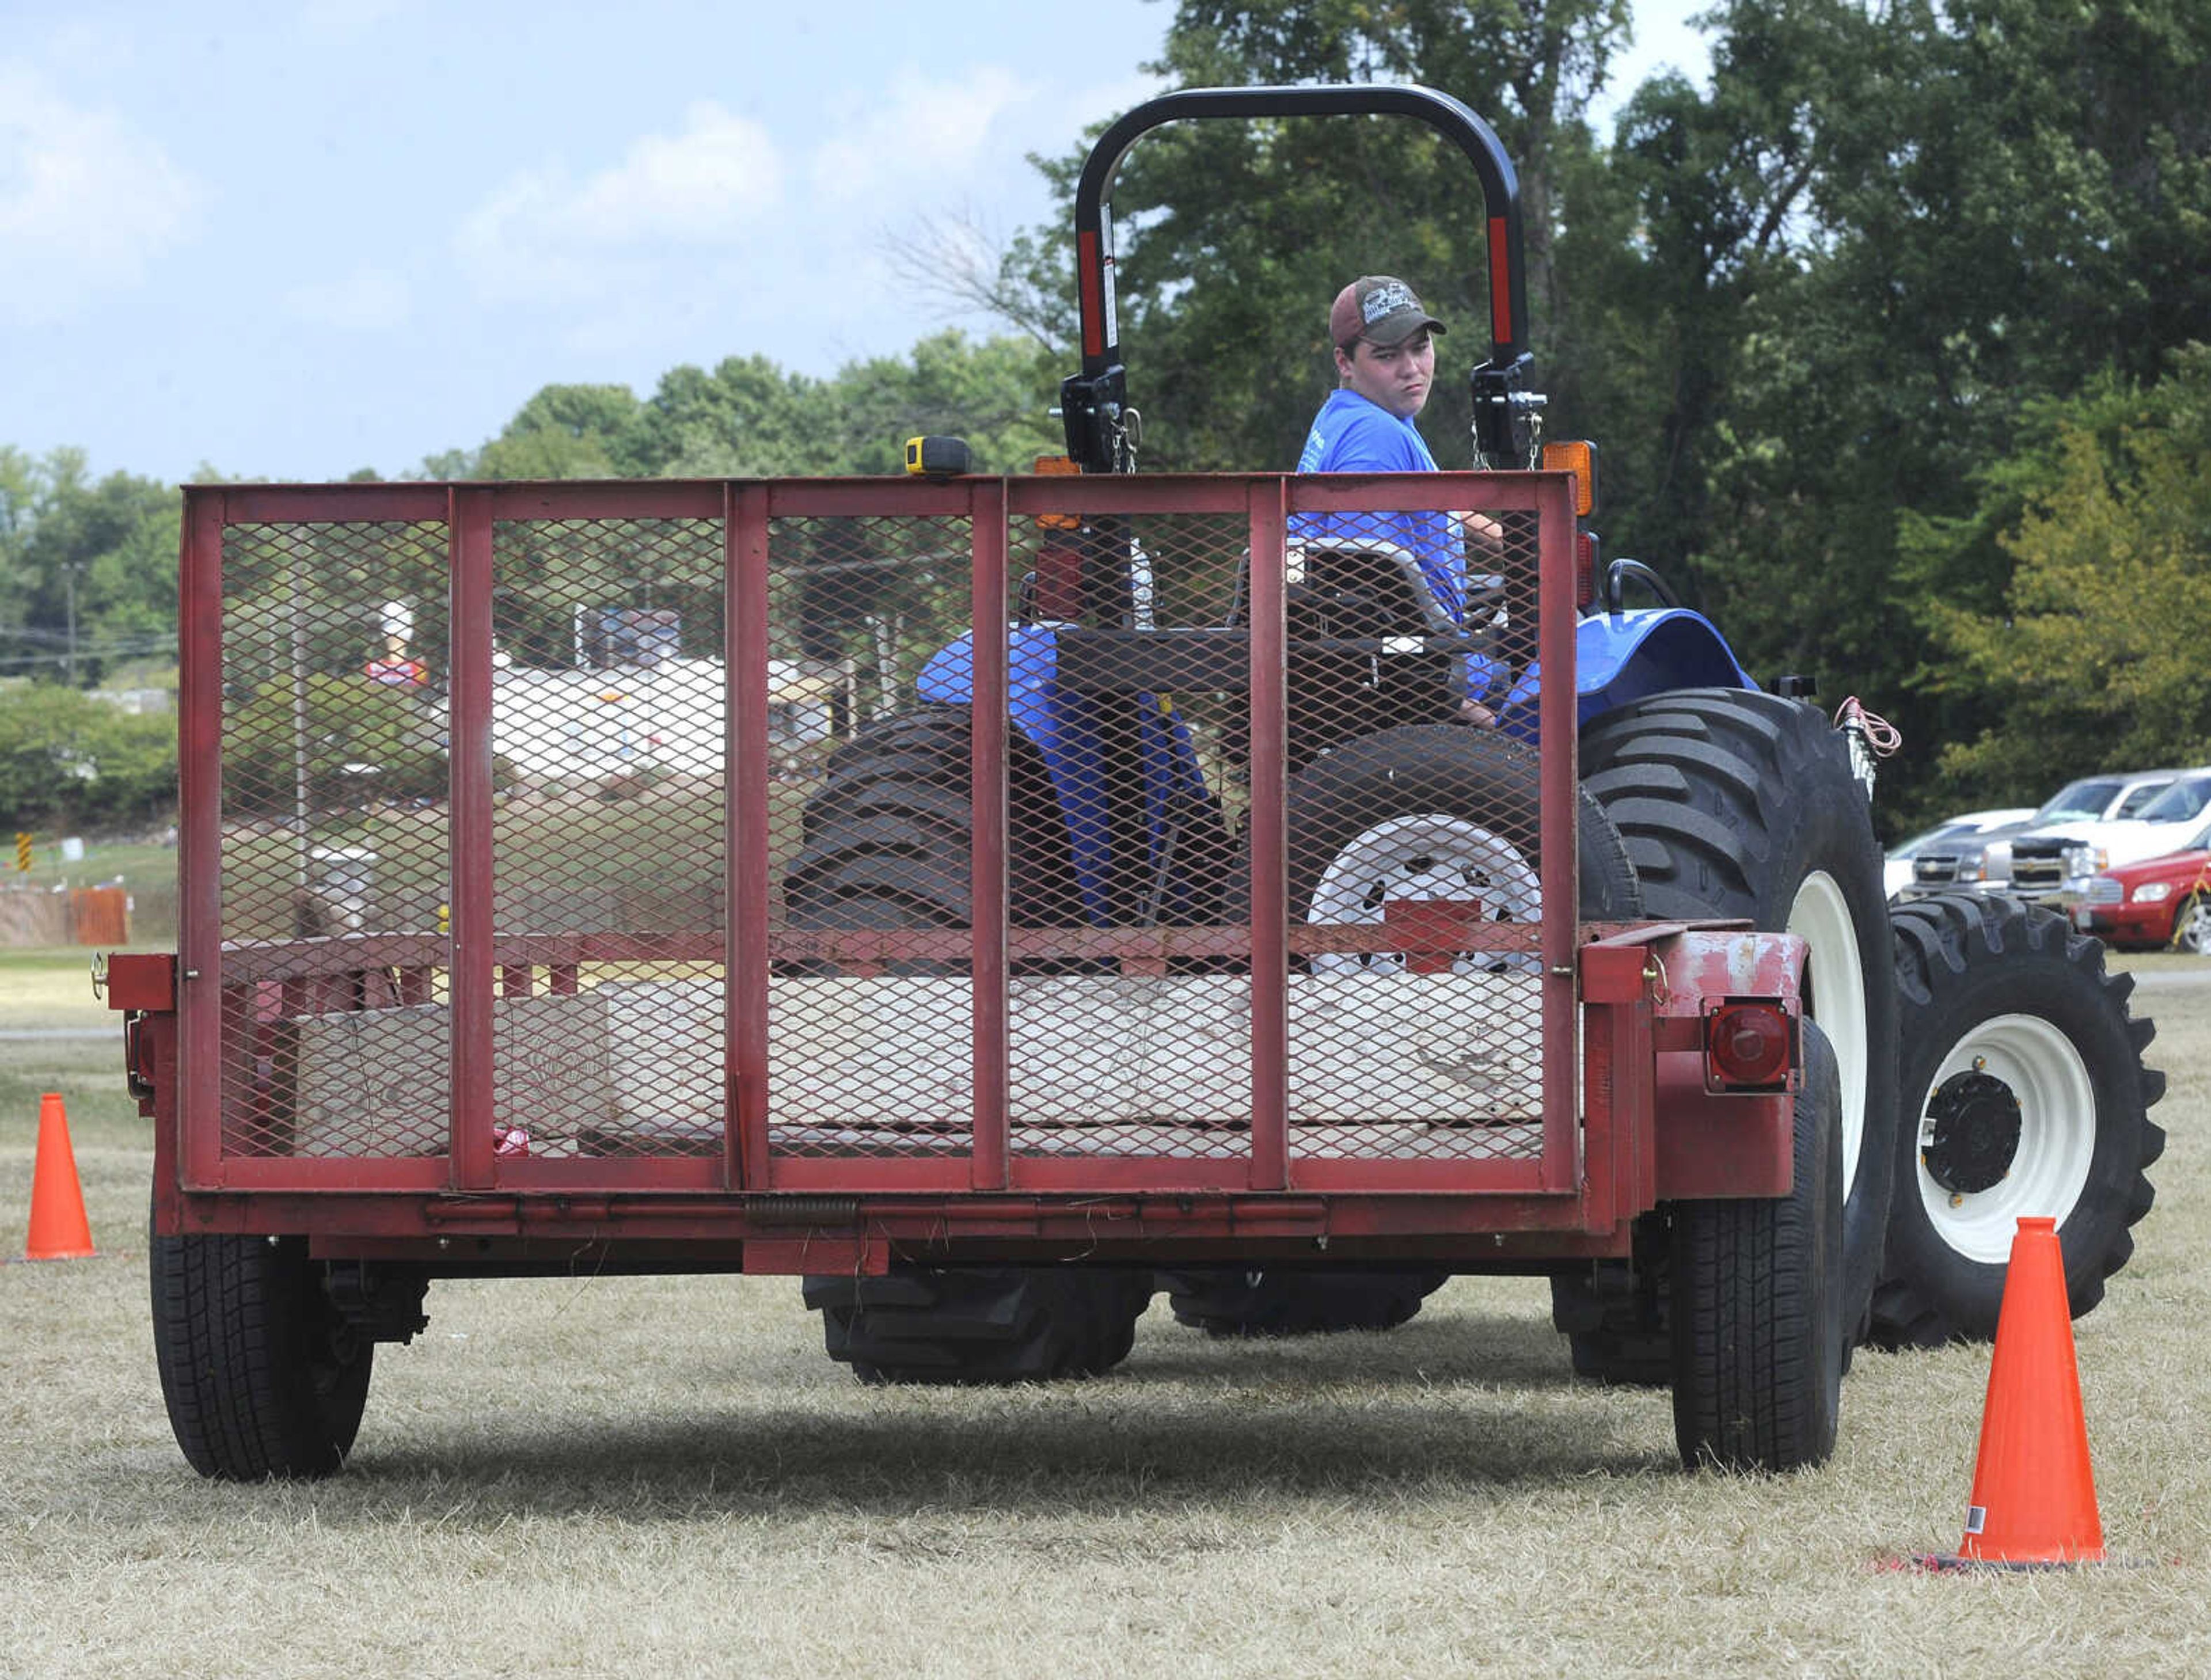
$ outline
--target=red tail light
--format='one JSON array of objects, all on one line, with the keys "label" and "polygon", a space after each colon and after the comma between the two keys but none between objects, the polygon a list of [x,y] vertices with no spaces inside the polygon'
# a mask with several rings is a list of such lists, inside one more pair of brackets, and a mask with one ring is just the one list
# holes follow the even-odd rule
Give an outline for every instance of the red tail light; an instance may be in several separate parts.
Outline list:
[{"label": "red tail light", "polygon": [[1774,1089],[1786,1087],[1794,1061],[1795,1026],[1785,1010],[1775,1002],[1733,1000],[1717,1004],[1706,1018],[1705,1046],[1708,1083],[1715,1089]]},{"label": "red tail light", "polygon": [[1597,594],[1597,543],[1596,533],[1590,531],[1577,532],[1575,542],[1576,569],[1576,603],[1578,609],[1586,610],[1595,603]]},{"label": "red tail light", "polygon": [[1054,545],[1043,548],[1037,557],[1034,615],[1041,622],[1072,622],[1081,616],[1082,555],[1071,547]]}]

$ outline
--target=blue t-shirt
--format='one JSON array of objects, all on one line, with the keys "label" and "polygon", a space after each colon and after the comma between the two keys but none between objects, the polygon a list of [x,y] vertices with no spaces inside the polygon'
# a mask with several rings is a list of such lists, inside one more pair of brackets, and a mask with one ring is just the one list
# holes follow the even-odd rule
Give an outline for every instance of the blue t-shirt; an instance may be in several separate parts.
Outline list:
[{"label": "blue t-shirt", "polygon": [[[1413,422],[1396,416],[1347,386],[1333,392],[1314,418],[1297,467],[1299,473],[1435,471],[1439,466]],[[1395,542],[1414,555],[1433,594],[1456,624],[1464,620],[1463,560],[1452,521],[1444,512],[1402,512],[1299,513],[1291,517],[1288,533],[1293,541],[1314,542],[1329,538]]]}]

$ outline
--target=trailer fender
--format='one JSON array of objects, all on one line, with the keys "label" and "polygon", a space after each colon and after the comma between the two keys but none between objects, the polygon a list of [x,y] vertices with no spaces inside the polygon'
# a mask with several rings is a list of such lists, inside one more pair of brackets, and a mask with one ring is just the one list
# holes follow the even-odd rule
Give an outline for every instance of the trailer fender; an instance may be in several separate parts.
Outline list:
[{"label": "trailer fender", "polygon": [[[1653,1010],[1652,1191],[1655,1201],[1786,1196],[1792,1186],[1793,1092],[1719,1092],[1708,1089],[1703,1047],[1705,1011],[1723,1000],[1769,999],[1797,1017],[1808,948],[1797,936],[1742,931],[1723,924],[1705,928],[1677,926],[1652,937],[1602,942],[1584,949],[1584,996],[1591,1004],[1613,1002],[1626,971],[1612,967],[1609,952],[1618,947],[1636,949]],[[1602,964],[1593,971],[1590,958],[1606,953]]]}]

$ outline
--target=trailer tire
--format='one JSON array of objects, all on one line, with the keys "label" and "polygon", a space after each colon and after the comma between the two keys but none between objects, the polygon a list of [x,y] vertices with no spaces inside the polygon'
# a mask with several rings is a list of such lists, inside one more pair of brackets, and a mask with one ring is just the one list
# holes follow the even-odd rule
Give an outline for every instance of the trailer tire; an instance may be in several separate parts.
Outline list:
[{"label": "trailer tire", "polygon": [[[1478,876],[1497,919],[1534,915],[1541,882],[1527,854],[1539,832],[1539,761],[1531,750],[1494,732],[1460,724],[1402,725],[1350,740],[1320,755],[1291,778],[1286,794],[1286,895],[1293,919],[1325,919],[1355,921],[1372,908],[1386,870],[1408,868],[1406,835],[1420,831],[1419,846],[1435,854],[1414,860],[1402,879],[1416,898],[1451,876]],[[1163,1273],[1178,1321],[1218,1337],[1261,1337],[1388,1328],[1408,1320],[1449,1274],[1427,1268],[1332,1272],[1217,1268]],[[1580,794],[1577,838],[1581,919],[1588,920],[1633,920],[1642,910],[1637,883],[1620,837],[1595,800]],[[1227,897],[1230,920],[1247,918],[1251,883],[1248,853],[1232,875]],[[1350,956],[1346,967],[1374,961]]]},{"label": "trailer tire", "polygon": [[2101,943],[2073,933],[2062,915],[2006,896],[1955,892],[1913,901],[1891,911],[1897,977],[1903,1005],[1898,1194],[1890,1222],[1887,1264],[1874,1299],[1873,1338],[1884,1347],[1928,1346],[1994,1336],[2018,1216],[2057,1218],[2071,1315],[2087,1313],[2133,1252],[2131,1229],[2155,1198],[2146,1169],[2162,1155],[2166,1135],[2146,1113],[2164,1094],[2165,1077],[2141,1062],[2155,1027],[2128,1012],[2132,976],[2106,974]]},{"label": "trailer tire", "polygon": [[[1895,1180],[1894,1119],[1898,1009],[1879,845],[1845,737],[1814,707],[1754,691],[1708,688],[1662,693],[1632,703],[1592,723],[1580,742],[1584,782],[1618,828],[1641,885],[1645,914],[1663,919],[1742,918],[1760,930],[1796,931],[1812,944],[1805,1004],[1835,1051],[1844,1090],[1845,1255],[1839,1295],[1853,1342],[1864,1333],[1882,1258]],[[1574,1346],[1577,1369],[1589,1362],[1613,1381],[1653,1380],[1656,1350],[1666,1345],[1664,1280],[1637,1278],[1634,1288],[1600,1291],[1618,1306],[1604,1328]],[[1554,1317],[1566,1329],[1565,1303],[1554,1286]]]},{"label": "trailer tire", "polygon": [[1825,1462],[1836,1443],[1848,1328],[1839,1295],[1844,1261],[1841,1180],[1841,1088],[1836,1057],[1814,1022],[1803,1026],[1804,1079],[1792,1105],[1793,1180],[1790,1192],[1779,1198],[1685,1200],[1672,1204],[1671,1322],[1675,1443],[1685,1466],[1784,1472]]},{"label": "trailer tire", "polygon": [[1217,1338],[1269,1337],[1359,1330],[1380,1331],[1402,1325],[1418,1313],[1427,1296],[1447,1282],[1451,1274],[1444,1270],[1325,1272],[1233,1268],[1195,1268],[1157,1273],[1156,1285],[1167,1293],[1175,1321]]},{"label": "trailer tire", "polygon": [[803,1285],[805,1304],[821,1313],[826,1350],[866,1383],[959,1386],[1008,1385],[1099,1376],[1125,1360],[1154,1289],[1148,1271],[1058,1266],[901,1267],[878,1277],[809,1276]]},{"label": "trailer tire", "polygon": [[173,1433],[188,1461],[203,1477],[233,1481],[323,1477],[337,1471],[352,1449],[363,1414],[373,1368],[373,1342],[348,1322],[322,1288],[323,1268],[309,1258],[305,1238],[191,1234],[149,1239],[152,1324],[159,1379]]}]

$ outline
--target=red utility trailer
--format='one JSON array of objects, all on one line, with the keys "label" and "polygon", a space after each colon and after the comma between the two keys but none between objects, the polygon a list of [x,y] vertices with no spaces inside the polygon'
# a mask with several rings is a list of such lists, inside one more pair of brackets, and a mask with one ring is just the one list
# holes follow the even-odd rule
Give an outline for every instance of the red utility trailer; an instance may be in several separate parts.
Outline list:
[{"label": "red utility trailer", "polygon": [[[1832,1054],[1798,1003],[1805,946],[1790,935],[1639,919],[1591,886],[1596,813],[1576,783],[1574,511],[1564,474],[1505,472],[1348,479],[1264,475],[188,488],[184,537],[180,949],[111,961],[135,1090],[156,1124],[154,1318],[178,1439],[203,1472],[235,1477],[329,1472],[351,1447],[376,1343],[412,1336],[434,1279],[636,1269],[804,1274],[834,1350],[876,1377],[991,1380],[1098,1372],[1118,1361],[1158,1278],[1223,1268],[1349,1279],[1547,1271],[1636,1252],[1654,1209],[1667,1213],[1675,1410],[1684,1459],[1774,1468],[1820,1460],[1832,1449],[1841,1372],[1839,1095]],[[1290,534],[1307,511],[1483,509],[1502,525],[1513,601],[1454,638],[1363,634]],[[1386,690],[1393,662],[1511,657],[1534,685],[1513,730],[1427,721],[1311,748],[1313,719]],[[1084,637],[1051,603],[1070,547],[1141,556],[1140,631]],[[586,654],[580,627],[651,622],[619,659]],[[1354,803],[1352,841],[1325,836],[1330,777]],[[366,674],[397,658],[429,675],[403,688]],[[1442,753],[1461,768],[1431,789],[1413,772]]]}]

